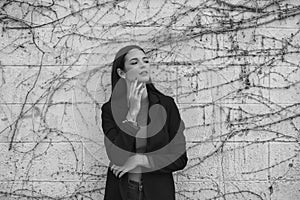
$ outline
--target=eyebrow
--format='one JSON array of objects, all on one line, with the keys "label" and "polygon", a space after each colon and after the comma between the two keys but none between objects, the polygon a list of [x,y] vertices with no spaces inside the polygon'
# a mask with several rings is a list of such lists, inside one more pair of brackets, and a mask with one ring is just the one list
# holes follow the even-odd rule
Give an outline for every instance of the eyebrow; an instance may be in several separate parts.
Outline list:
[{"label": "eyebrow", "polygon": [[[137,60],[139,60],[137,58],[133,58],[128,61]],[[148,59],[148,57],[146,56],[142,58],[145,59],[145,58]]]}]

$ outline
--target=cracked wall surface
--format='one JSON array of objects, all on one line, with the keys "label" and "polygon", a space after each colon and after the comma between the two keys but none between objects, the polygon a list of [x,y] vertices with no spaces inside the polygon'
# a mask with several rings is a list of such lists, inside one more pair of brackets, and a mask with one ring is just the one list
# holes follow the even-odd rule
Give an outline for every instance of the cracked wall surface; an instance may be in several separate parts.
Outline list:
[{"label": "cracked wall surface", "polygon": [[115,54],[121,47],[130,44],[138,44],[146,50],[151,59],[151,76],[156,87],[164,93],[173,97],[179,108],[181,116],[186,125],[185,134],[187,141],[188,164],[184,170],[174,173],[177,199],[254,200],[295,200],[300,198],[300,0],[201,0],[197,1],[173,0],[122,0],[116,1],[94,0],[30,0],[26,1],[2,0],[0,4],[0,193],[0,199],[103,199],[108,161],[104,147],[100,106],[109,99],[111,64]]}]

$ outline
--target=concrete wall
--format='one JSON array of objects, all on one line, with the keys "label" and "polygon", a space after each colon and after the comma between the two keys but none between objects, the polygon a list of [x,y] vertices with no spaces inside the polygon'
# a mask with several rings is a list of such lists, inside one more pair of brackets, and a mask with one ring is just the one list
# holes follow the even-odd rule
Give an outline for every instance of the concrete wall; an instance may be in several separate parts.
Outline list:
[{"label": "concrete wall", "polygon": [[1,0],[0,75],[0,199],[103,199],[108,160],[104,149],[100,107],[110,96],[110,78],[111,62],[118,49],[128,44],[138,44],[147,50],[152,60],[152,78],[157,88],[175,99],[185,123],[189,162],[185,169],[175,173],[177,199],[257,200],[300,200],[300,105],[300,62],[300,2],[296,0],[264,0],[258,1],[236,0],[201,0],[197,1],[171,0],[161,1],[157,0],[105,1],[98,0],[70,1],[31,0],[24,2]]}]

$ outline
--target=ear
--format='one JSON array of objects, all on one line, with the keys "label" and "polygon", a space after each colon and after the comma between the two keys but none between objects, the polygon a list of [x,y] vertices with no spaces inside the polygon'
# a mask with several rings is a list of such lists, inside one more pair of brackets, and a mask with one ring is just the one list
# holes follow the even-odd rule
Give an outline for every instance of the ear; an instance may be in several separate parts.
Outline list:
[{"label": "ear", "polygon": [[126,73],[122,70],[118,68],[117,71],[117,72],[120,77],[125,79],[126,77]]}]

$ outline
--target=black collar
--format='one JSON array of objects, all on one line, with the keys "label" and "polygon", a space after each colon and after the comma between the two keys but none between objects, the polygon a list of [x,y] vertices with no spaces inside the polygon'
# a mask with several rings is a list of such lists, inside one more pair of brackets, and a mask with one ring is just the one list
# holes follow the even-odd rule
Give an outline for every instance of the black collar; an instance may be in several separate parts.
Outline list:
[{"label": "black collar", "polygon": [[148,95],[149,105],[150,106],[159,102],[159,99],[158,94],[150,90],[149,91],[149,87],[150,86],[146,85]]}]

